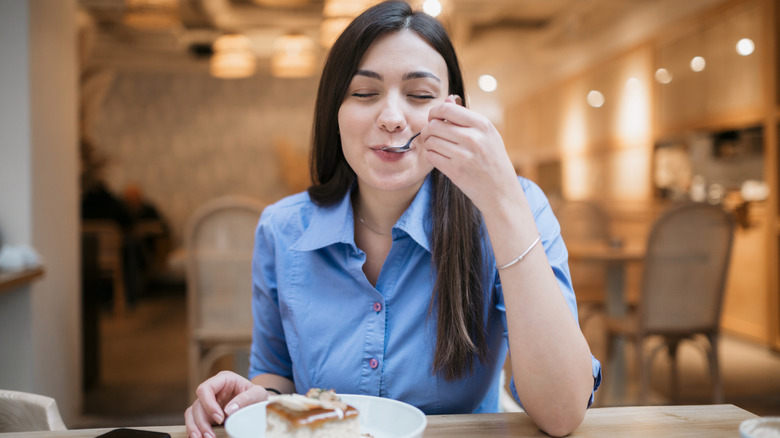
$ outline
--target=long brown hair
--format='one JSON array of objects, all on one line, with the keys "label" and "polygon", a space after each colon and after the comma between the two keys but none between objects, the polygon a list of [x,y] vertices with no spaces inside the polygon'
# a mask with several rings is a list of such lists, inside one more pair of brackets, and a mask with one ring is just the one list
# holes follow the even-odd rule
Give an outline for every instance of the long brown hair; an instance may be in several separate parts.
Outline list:
[{"label": "long brown hair", "polygon": [[[432,297],[431,310],[435,307],[437,312],[437,340],[432,371],[443,373],[446,379],[453,380],[472,371],[475,359],[484,361],[487,356],[485,310],[486,297],[483,288],[483,265],[481,235],[482,217],[473,204],[446,176],[435,169],[432,171],[433,197],[432,265],[436,273],[435,293]],[[340,201],[348,192],[355,179],[355,174],[343,155],[338,127],[338,111],[346,95],[348,87],[366,51],[379,36],[404,29],[412,30],[431,45],[446,61],[449,79],[449,94],[459,95],[465,104],[464,83],[455,51],[445,29],[437,20],[422,12],[415,12],[405,1],[388,1],[372,7],[353,20],[333,45],[323,70],[316,102],[310,165],[313,184],[307,191],[316,205],[327,206]]]}]

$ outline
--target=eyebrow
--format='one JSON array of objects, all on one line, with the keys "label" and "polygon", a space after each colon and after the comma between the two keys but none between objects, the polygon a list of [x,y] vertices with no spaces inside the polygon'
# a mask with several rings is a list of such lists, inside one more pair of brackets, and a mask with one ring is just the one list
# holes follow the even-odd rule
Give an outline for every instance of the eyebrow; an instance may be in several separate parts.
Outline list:
[{"label": "eyebrow", "polygon": [[[407,73],[402,76],[402,80],[407,80],[429,78],[433,79],[441,83],[441,79],[432,73],[423,71],[415,71]],[[383,76],[378,73],[374,71],[368,70],[358,70],[355,74],[355,76],[362,76],[374,79],[380,80],[380,81],[384,80]]]}]

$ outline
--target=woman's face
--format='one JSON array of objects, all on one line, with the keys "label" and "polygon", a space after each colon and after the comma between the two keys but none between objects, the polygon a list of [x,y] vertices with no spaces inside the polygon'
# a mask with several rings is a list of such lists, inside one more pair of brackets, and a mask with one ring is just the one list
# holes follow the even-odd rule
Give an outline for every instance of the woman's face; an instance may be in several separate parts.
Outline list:
[{"label": "woman's face", "polygon": [[338,119],[343,151],[348,163],[355,172],[361,189],[394,190],[409,190],[416,191],[432,168],[425,158],[425,153],[418,147],[417,138],[412,144],[411,150],[402,154],[380,151],[384,146],[399,146],[405,144],[411,136],[419,132],[427,122],[429,110],[444,101],[448,94],[449,87],[446,63],[441,55],[413,31],[402,30],[387,34],[374,41],[364,56],[352,80],[339,110]]}]

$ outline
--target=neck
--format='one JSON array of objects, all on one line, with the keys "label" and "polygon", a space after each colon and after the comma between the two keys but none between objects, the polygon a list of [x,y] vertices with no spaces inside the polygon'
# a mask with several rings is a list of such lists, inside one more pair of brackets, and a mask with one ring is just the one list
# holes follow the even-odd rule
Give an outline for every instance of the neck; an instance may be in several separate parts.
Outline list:
[{"label": "neck", "polygon": [[404,191],[383,191],[361,188],[360,183],[352,198],[353,210],[358,220],[370,230],[377,234],[390,236],[392,228],[411,203],[420,187],[418,187],[411,193]]}]

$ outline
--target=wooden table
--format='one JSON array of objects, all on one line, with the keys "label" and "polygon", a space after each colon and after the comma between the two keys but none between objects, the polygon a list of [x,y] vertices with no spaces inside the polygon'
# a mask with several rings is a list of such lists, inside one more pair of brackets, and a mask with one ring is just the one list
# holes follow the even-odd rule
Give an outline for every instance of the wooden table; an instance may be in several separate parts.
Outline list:
[{"label": "wooden table", "polygon": [[[621,317],[627,313],[626,290],[626,268],[629,263],[641,262],[645,258],[646,249],[644,245],[637,242],[619,245],[610,245],[606,242],[594,241],[590,242],[575,242],[566,244],[570,260],[576,260],[594,262],[602,262],[607,264],[606,292],[606,311],[610,316]],[[613,354],[608,365],[608,371],[606,379],[614,384],[608,385],[610,394],[620,401],[624,395],[625,381],[624,338],[617,336],[613,342],[612,348]]]},{"label": "wooden table", "polygon": [[[741,421],[757,416],[733,405],[704,405],[700,406],[665,406],[594,408],[588,411],[584,421],[570,436],[575,437],[596,437],[600,438],[621,437],[649,438],[700,437],[716,438],[721,437],[739,437],[738,429]],[[423,438],[524,437],[547,437],[536,427],[525,413],[503,413],[499,414],[482,414],[427,416],[428,424]],[[54,437],[93,438],[112,429],[85,429],[53,432],[35,432],[16,434],[21,437]],[[165,426],[161,427],[143,427],[143,429],[167,432],[174,438],[186,438],[185,426]],[[219,427],[215,429],[218,438],[227,438],[224,428]]]}]

